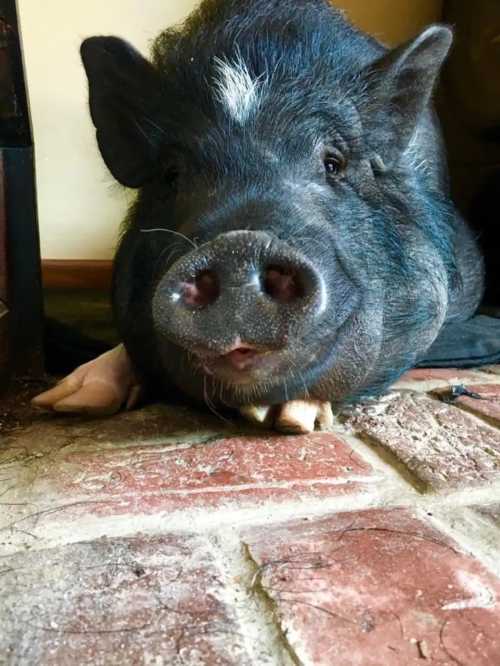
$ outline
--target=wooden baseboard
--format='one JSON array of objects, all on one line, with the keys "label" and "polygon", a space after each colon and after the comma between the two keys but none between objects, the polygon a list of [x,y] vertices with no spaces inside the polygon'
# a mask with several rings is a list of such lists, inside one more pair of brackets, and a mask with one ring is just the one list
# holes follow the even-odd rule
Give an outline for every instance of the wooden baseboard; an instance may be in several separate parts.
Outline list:
[{"label": "wooden baseboard", "polygon": [[111,286],[112,266],[112,260],[56,260],[46,259],[42,261],[42,275],[44,288],[61,289],[90,289],[109,290]]}]

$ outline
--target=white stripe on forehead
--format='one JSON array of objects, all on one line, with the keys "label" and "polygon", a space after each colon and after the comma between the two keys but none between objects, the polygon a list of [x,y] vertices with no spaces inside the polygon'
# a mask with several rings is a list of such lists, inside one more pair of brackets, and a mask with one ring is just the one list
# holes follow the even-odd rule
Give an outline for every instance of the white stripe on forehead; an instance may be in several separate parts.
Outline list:
[{"label": "white stripe on forehead", "polygon": [[262,80],[251,78],[251,76],[245,63],[239,55],[235,61],[230,61],[216,57],[214,59],[217,75],[215,86],[217,98],[226,108],[230,116],[239,124],[243,124],[259,107]]}]

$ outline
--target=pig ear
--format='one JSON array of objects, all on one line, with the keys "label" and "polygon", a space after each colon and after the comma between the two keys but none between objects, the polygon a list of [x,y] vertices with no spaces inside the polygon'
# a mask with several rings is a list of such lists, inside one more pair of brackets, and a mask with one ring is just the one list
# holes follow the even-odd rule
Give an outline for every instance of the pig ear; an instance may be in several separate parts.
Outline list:
[{"label": "pig ear", "polygon": [[152,178],[159,157],[161,133],[157,118],[158,113],[160,90],[159,76],[154,67],[126,42],[116,37],[90,37],[82,43],[80,51],[89,84],[89,101],[92,120],[96,128],[96,135],[100,151],[107,166],[115,178],[123,185],[135,188],[140,186]]},{"label": "pig ear", "polygon": [[452,31],[445,26],[435,25],[429,27],[416,38],[408,43],[389,52],[369,67],[366,72],[369,103],[362,113],[363,123],[367,128],[370,144],[376,149],[386,166],[390,166],[395,163],[408,146],[423,112],[429,103],[442,65],[450,49],[453,39]]}]

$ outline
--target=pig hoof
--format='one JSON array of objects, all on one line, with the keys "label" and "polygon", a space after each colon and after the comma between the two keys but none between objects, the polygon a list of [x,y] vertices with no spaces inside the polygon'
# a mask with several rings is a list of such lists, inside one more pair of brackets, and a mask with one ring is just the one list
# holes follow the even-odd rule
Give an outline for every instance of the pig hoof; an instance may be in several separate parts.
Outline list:
[{"label": "pig hoof", "polygon": [[274,423],[274,427],[279,431],[291,434],[306,434],[314,431],[316,426],[321,430],[329,429],[333,424],[333,415],[330,403],[311,400],[297,400],[284,403],[276,407],[257,405],[246,406],[240,409],[241,414],[251,422],[262,425],[270,426]]},{"label": "pig hoof", "polygon": [[81,413],[98,416],[116,413],[124,404],[128,410],[135,405],[139,399],[141,392],[141,388],[135,377],[129,357],[123,345],[120,345],[93,360],[79,367],[53,388],[35,397],[32,401],[33,405],[50,411],[72,413]]},{"label": "pig hoof", "polygon": [[271,426],[272,424],[272,416],[273,409],[271,406],[261,405],[248,405],[240,408],[240,412],[244,418],[253,423],[258,425]]},{"label": "pig hoof", "polygon": [[327,429],[333,425],[333,415],[330,403],[311,400],[296,400],[285,403],[280,406],[275,422],[275,428],[282,432],[293,434],[306,434],[315,431],[316,424],[320,430]]}]

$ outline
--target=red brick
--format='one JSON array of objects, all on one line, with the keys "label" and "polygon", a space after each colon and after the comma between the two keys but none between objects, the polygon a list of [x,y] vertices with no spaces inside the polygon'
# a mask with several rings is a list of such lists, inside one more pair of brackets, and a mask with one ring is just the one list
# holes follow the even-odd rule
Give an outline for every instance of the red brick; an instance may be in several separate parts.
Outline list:
[{"label": "red brick", "polygon": [[455,404],[481,416],[485,417],[496,425],[500,425],[500,385],[496,384],[486,384],[478,385],[474,384],[467,387],[467,390],[476,394],[481,398],[474,398],[466,396],[461,396],[455,400]]},{"label": "red brick", "polygon": [[256,531],[244,537],[256,567],[254,586],[275,603],[277,620],[298,662],[318,666],[346,665],[353,666],[407,666],[422,664],[492,666],[500,663],[500,581],[440,533],[401,510],[341,514],[317,522],[297,523],[260,533]]},{"label": "red brick", "polygon": [[399,382],[426,382],[440,380],[450,382],[467,383],[473,381],[477,381],[482,377],[480,373],[472,370],[463,370],[451,368],[417,368],[409,371],[400,378]]},{"label": "red brick", "polygon": [[0,653],[7,664],[78,665],[172,664],[243,665],[251,664],[244,646],[244,637],[233,610],[227,603],[221,576],[203,539],[196,537],[164,536],[166,537],[101,540],[70,545],[46,551],[21,554],[2,560],[0,571],[0,613],[2,629],[0,633]]},{"label": "red brick", "polygon": [[[25,496],[33,504],[25,510],[35,512],[39,504],[48,507],[48,512],[33,519],[38,529],[48,520],[70,520],[72,516],[88,513],[111,515],[130,513],[150,513],[183,509],[253,506],[257,503],[321,498],[360,491],[380,480],[369,465],[361,460],[346,443],[329,433],[316,433],[310,435],[291,437],[274,434],[263,435],[258,438],[248,436],[216,440],[193,446],[158,446],[71,452],[61,451],[59,456],[38,458],[35,479],[31,474]],[[69,503],[69,508],[51,513],[51,506],[60,507]],[[32,519],[24,518],[23,525],[28,530]]]},{"label": "red brick", "polygon": [[456,407],[418,393],[406,393],[400,395],[396,394],[383,401],[368,403],[352,410],[347,418],[347,424],[362,435],[368,435],[372,441],[381,445],[399,458],[416,477],[434,489],[449,489],[470,485],[474,485],[500,478],[500,431],[478,421]]}]

